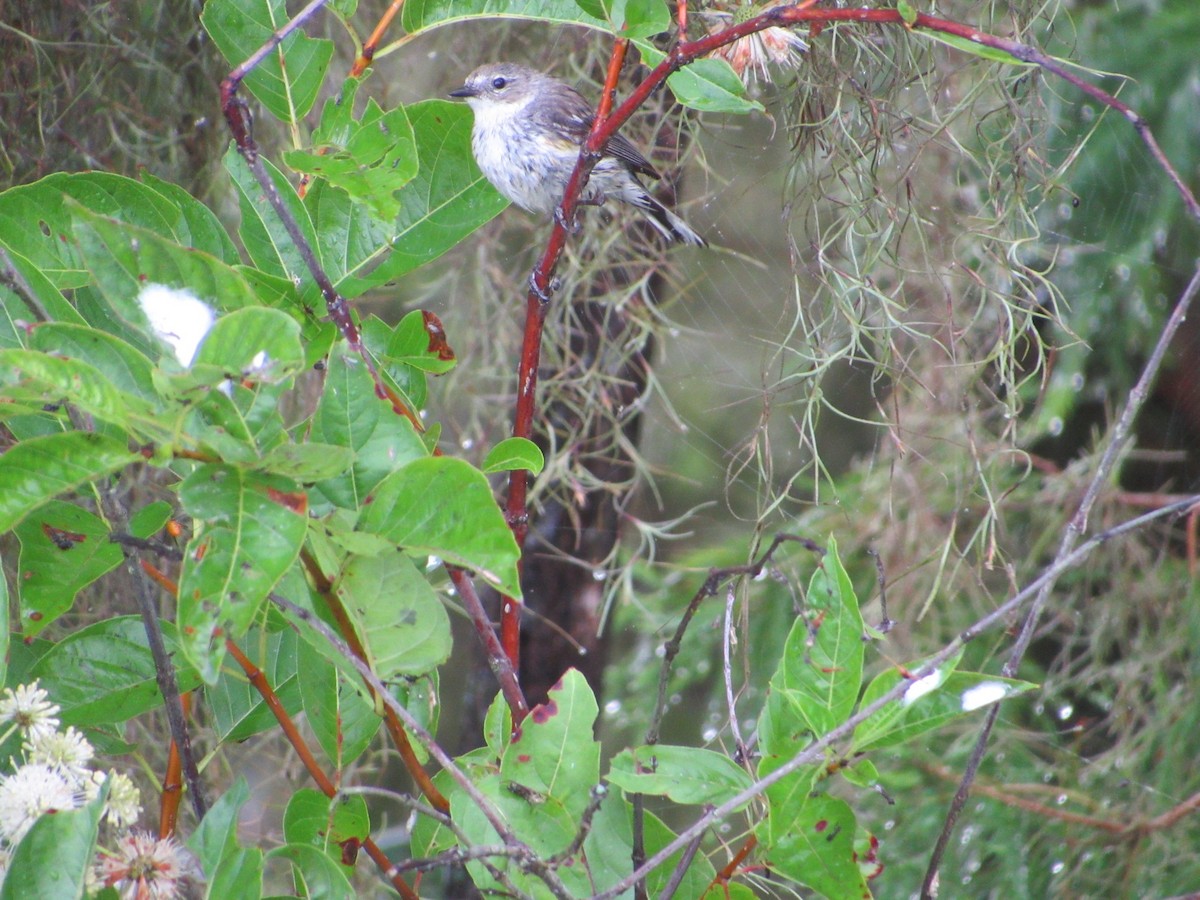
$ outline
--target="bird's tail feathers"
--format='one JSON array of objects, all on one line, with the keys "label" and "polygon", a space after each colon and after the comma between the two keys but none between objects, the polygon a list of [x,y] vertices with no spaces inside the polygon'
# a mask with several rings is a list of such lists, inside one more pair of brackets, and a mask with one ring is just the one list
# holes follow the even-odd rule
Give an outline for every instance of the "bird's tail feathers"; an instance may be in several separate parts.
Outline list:
[{"label": "bird's tail feathers", "polygon": [[702,247],[707,246],[707,241],[686,223],[683,219],[653,197],[649,193],[645,193],[637,205],[646,211],[648,221],[669,241],[677,240],[685,244]]}]

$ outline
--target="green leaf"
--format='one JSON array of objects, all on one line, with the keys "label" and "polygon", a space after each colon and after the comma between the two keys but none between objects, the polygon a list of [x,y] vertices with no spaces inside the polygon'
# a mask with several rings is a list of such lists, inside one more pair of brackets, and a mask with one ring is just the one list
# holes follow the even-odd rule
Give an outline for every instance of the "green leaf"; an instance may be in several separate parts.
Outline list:
[{"label": "green leaf", "polygon": [[207,900],[262,900],[264,855],[262,851],[256,848],[239,848],[222,857],[210,877],[206,896]]},{"label": "green leaf", "polygon": [[[632,849],[632,807],[618,792],[613,790],[604,800],[584,843],[584,855],[591,882],[585,896],[609,888],[629,874]],[[698,852],[688,867],[677,889],[676,897],[701,897],[717,875],[706,855]],[[654,855],[677,836],[656,816],[647,811],[643,817],[644,845],[647,856]],[[662,895],[677,866],[681,862],[684,851],[680,850],[671,855],[665,863],[650,873],[646,880],[648,896],[655,897]],[[724,894],[718,889],[719,900],[724,900]]]},{"label": "green leaf", "polygon": [[[300,302],[314,308],[324,308],[324,302],[300,251],[267,198],[243,157],[231,146],[224,158],[225,168],[232,178],[238,193],[241,218],[238,234],[254,265],[269,275],[280,277],[300,288]],[[317,233],[307,210],[284,174],[261,156],[259,160],[270,177],[282,201],[295,219],[303,238],[316,252],[319,247]]]},{"label": "green leaf", "polygon": [[380,716],[353,683],[339,676],[337,668],[306,640],[298,644],[299,662],[297,672],[305,716],[325,754],[339,771],[355,761],[366,750],[382,723]]},{"label": "green leaf", "polygon": [[512,597],[521,596],[517,564],[519,553],[515,540],[492,496],[491,489],[483,474],[461,460],[443,457],[414,460],[383,479],[376,488],[359,521],[359,529],[380,535],[402,547],[410,555],[436,555],[449,563],[474,570],[482,579]]},{"label": "green leaf", "polygon": [[512,717],[511,710],[501,692],[497,692],[485,715],[483,734],[487,747],[494,755],[497,760],[501,758],[512,736]]},{"label": "green leaf", "polygon": [[[297,29],[261,61],[245,78],[245,87],[277,118],[286,123],[296,123],[310,111],[325,79],[334,48],[333,41],[312,38]],[[290,17],[283,0],[209,0],[203,7],[200,21],[231,66],[239,66],[268,41],[287,23]]]},{"label": "green leaf", "polygon": [[502,441],[489,451],[482,465],[482,471],[488,474],[504,471],[517,470],[527,470],[536,475],[541,472],[545,462],[543,453],[537,445],[525,438],[513,437]]},{"label": "green leaf", "polygon": [[75,505],[59,501],[52,501],[14,529],[21,546],[18,562],[18,595],[20,599],[22,630],[34,636],[72,607],[78,591],[120,565],[124,557],[118,545],[109,541],[109,528],[100,518]]},{"label": "green leaf", "polygon": [[102,215],[72,199],[66,199],[63,205],[72,218],[73,232],[82,261],[116,313],[129,323],[140,327],[146,316],[135,301],[139,293],[146,284],[162,284],[189,291],[219,310],[232,310],[255,304],[256,297],[236,268],[221,258],[163,235],[156,229],[125,221],[119,217]]},{"label": "green leaf", "polygon": [[306,518],[293,510],[288,497],[296,492],[294,483],[272,476],[265,476],[222,465],[202,465],[181,484],[180,497],[186,511],[194,518],[194,532],[186,551],[179,586],[179,627],[184,639],[184,652],[209,684],[214,683],[224,651],[223,643],[215,637],[217,629],[224,629],[226,637],[239,638],[255,620],[263,600],[297,558],[307,530]]},{"label": "green leaf", "polygon": [[[83,287],[90,280],[72,238],[73,213],[66,206],[70,200],[98,215],[114,217],[125,223],[142,227],[162,237],[230,263],[239,261],[231,242],[206,208],[180,188],[156,189],[162,182],[149,178],[146,184],[115,174],[92,172],[51,175],[33,184],[21,186],[0,193],[0,242],[25,260],[59,290]],[[59,320],[82,322],[78,314],[64,315],[52,308],[50,312]],[[22,274],[30,281],[31,273],[21,265]],[[46,302],[42,289],[36,292]]]},{"label": "green leaf", "polygon": [[[43,315],[53,321],[82,324],[86,321],[59,289],[34,263],[0,240],[0,249],[4,250],[16,277],[27,286],[35,302],[32,307],[28,298],[20,297],[6,285],[0,285],[0,307],[7,322],[15,326],[15,319],[22,319],[28,323],[41,319]],[[18,346],[18,340],[6,341],[7,346]],[[0,192],[0,205],[8,194]],[[13,334],[18,330],[14,326]]]},{"label": "green leaf", "polygon": [[[836,542],[831,539],[825,557],[810,581],[805,600],[805,614],[795,622],[787,641],[779,667],[771,680],[772,691],[795,698],[795,708],[816,735],[824,734],[846,719],[854,707],[861,686],[864,654],[863,623],[851,582],[837,555]],[[768,745],[764,745],[764,752],[776,752]]]},{"label": "green leaf", "polygon": [[274,448],[264,456],[260,464],[263,471],[285,476],[303,483],[309,483],[335,477],[350,470],[356,455],[346,447],[327,443],[307,442],[302,444],[284,443]]},{"label": "green leaf", "polygon": [[220,317],[198,349],[194,366],[211,365],[218,367],[228,376],[249,375],[256,380],[279,382],[300,370],[304,364],[304,354],[300,342],[300,326],[294,319],[280,311],[252,306]]},{"label": "green leaf", "polygon": [[108,791],[106,784],[96,798],[79,809],[57,811],[40,816],[13,851],[8,863],[0,894],[0,900],[28,900],[32,898],[76,898],[84,896]]},{"label": "green leaf", "polygon": [[70,432],[47,435],[22,441],[0,455],[0,533],[6,532],[52,498],[109,475],[140,459],[140,455],[128,451],[124,442],[95,433]]},{"label": "green leaf", "polygon": [[910,27],[916,24],[918,14],[916,9],[909,3],[904,0],[897,0],[897,9],[904,22]]},{"label": "green leaf", "polygon": [[[667,80],[667,84],[682,105],[696,110],[710,112],[745,113],[764,110],[763,105],[746,97],[745,85],[726,60],[707,56],[673,73]],[[652,44],[644,40],[635,40],[635,44],[641,52],[647,65],[656,66],[665,58],[665,54]]]},{"label": "green leaf", "polygon": [[416,141],[419,169],[417,176],[400,190],[398,197],[401,206],[399,215],[386,225],[354,215],[349,199],[340,200],[328,190],[318,196],[313,192],[307,200],[320,235],[322,261],[328,266],[338,291],[351,298],[394,279],[441,255],[505,208],[507,203],[484,178],[473,158],[471,142],[472,115],[465,105],[430,99],[407,108]]},{"label": "green leaf", "polygon": [[97,329],[71,323],[47,323],[36,328],[30,338],[29,348],[80,361],[92,367],[102,375],[104,380],[119,391],[148,400],[156,399],[152,364],[150,359],[129,343]]},{"label": "green leaf", "polygon": [[[120,723],[161,706],[163,702],[157,683],[154,662],[149,649],[143,622],[139,616],[122,616],[101,621],[70,634],[52,647],[34,666],[30,674],[39,680],[60,707],[62,724],[82,727]],[[172,622],[160,621],[167,652],[175,658],[176,675],[181,691],[191,690],[199,684],[199,676],[193,668],[182,665],[178,655],[178,635]]]},{"label": "green leaf", "polygon": [[152,406],[141,398],[115,388],[94,366],[80,360],[63,358],[31,350],[12,349],[0,351],[0,388],[8,402],[29,404],[32,408],[69,402],[95,418],[142,437],[164,439],[170,435],[156,418]]},{"label": "green leaf", "polygon": [[[205,688],[206,701],[213,714],[213,723],[221,742],[237,742],[278,726],[276,718],[259,693],[248,681],[240,666],[226,665],[216,683]],[[297,634],[289,628],[263,636],[258,630],[252,630],[240,644],[243,651],[261,671],[287,713],[292,716],[297,715],[303,704],[297,676],[298,664]]]},{"label": "green leaf", "polygon": [[1017,58],[1005,50],[984,45],[961,36],[934,31],[927,29],[916,29],[912,33],[938,42],[960,51],[989,61],[1018,66],[1030,67],[1037,64]]},{"label": "green leaf", "polygon": [[436,375],[445,373],[457,365],[453,351],[446,342],[446,336],[439,319],[424,311],[415,309],[402,319],[391,333],[384,354],[389,362],[410,366],[421,371]]},{"label": "green leaf", "polygon": [[608,18],[616,33],[630,39],[651,37],[669,30],[671,26],[671,17],[666,3],[662,0],[602,0],[608,12]]},{"label": "green leaf", "polygon": [[[355,847],[370,837],[370,820],[365,799],[360,795],[339,795],[336,800],[331,800],[319,791],[309,788],[302,788],[293,794],[284,813],[283,822],[284,837],[288,843],[316,850],[328,859],[337,860],[340,866],[347,843],[353,841]],[[342,870],[348,874],[353,871],[353,865],[344,865]]]},{"label": "green leaf", "polygon": [[752,780],[749,774],[725,755],[699,748],[665,745],[652,745],[626,749],[614,757],[607,778],[613,784],[631,793],[665,796],[678,803],[720,805],[752,785]]},{"label": "green leaf", "polygon": [[573,0],[411,0],[402,7],[401,17],[404,30],[411,34],[435,27],[473,18],[505,18],[534,19],[551,23],[584,25],[601,30],[608,30],[604,17],[582,7]]},{"label": "green leaf", "polygon": [[768,819],[757,828],[763,856],[771,868],[819,892],[831,900],[860,900],[871,895],[856,859],[854,846],[857,824],[853,811],[844,801],[824,795],[796,797],[794,803],[781,808],[772,802]]},{"label": "green leaf", "polygon": [[583,675],[571,668],[548,693],[548,700],[532,710],[512,738],[502,757],[500,775],[504,783],[518,786],[543,798],[556,798],[572,818],[577,820],[588,803],[590,791],[599,780],[599,744],[592,735],[598,710],[595,699]]},{"label": "green leaf", "polygon": [[335,588],[364,646],[368,662],[374,672],[385,681],[400,675],[419,675],[434,669],[449,657],[452,642],[448,615],[427,581],[409,558],[397,551],[379,556],[353,557],[338,578]]},{"label": "green leaf", "polygon": [[326,101],[321,123],[313,135],[313,151],[292,151],[283,153],[284,162],[295,170],[319,177],[344,191],[356,203],[367,205],[378,220],[391,221],[399,214],[400,205],[395,193],[417,174],[418,166],[415,138],[405,108],[401,107],[385,112],[371,98],[359,123],[351,118],[356,93],[361,81],[350,78],[343,87],[341,95]]},{"label": "green leaf", "polygon": [[[1036,689],[1033,683],[979,673],[955,672],[956,657],[931,675],[917,681],[911,681],[908,689],[901,699],[884,707],[860,724],[855,731],[853,745],[854,752],[897,745],[939,728],[947,722],[999,701]],[[864,693],[862,703],[867,705],[884,695],[905,677],[895,669],[889,669],[876,676]]]},{"label": "green leaf", "polygon": [[188,846],[196,855],[206,876],[211,879],[222,860],[238,852],[237,828],[239,812],[249,797],[249,788],[244,775],[238,775],[232,784],[210,808],[188,841]]},{"label": "green leaf", "polygon": [[297,891],[309,900],[356,900],[358,894],[336,862],[314,847],[290,843],[266,853],[266,860],[282,859],[292,863],[297,883]]},{"label": "green leaf", "polygon": [[318,483],[313,491],[338,506],[357,512],[368,496],[385,477],[403,465],[428,456],[428,451],[410,421],[395,414],[375,396],[373,383],[361,359],[340,342],[330,358],[323,392],[312,422],[312,439],[350,448],[355,454],[352,466],[338,475]]}]

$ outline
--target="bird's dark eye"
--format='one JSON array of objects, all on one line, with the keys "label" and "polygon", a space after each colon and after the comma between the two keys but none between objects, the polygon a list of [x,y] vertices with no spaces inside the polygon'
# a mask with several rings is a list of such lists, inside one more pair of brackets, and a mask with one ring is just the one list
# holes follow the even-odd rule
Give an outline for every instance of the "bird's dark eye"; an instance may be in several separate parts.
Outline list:
[{"label": "bird's dark eye", "polygon": [[497,76],[490,82],[494,90],[502,90],[507,84],[507,78]]}]

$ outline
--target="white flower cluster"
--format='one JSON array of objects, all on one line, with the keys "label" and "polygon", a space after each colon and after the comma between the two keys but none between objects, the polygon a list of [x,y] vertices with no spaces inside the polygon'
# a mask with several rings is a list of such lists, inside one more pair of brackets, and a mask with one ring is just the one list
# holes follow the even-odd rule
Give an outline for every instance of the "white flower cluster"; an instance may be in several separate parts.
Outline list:
[{"label": "white flower cluster", "polygon": [[0,884],[4,880],[13,851],[41,815],[76,809],[96,798],[106,780],[110,788],[103,817],[116,836],[114,849],[100,851],[92,878],[93,889],[115,885],[122,897],[147,897],[162,900],[182,896],[183,880],[192,876],[195,868],[188,853],[172,839],[158,840],[144,833],[129,831],[141,812],[139,791],[128,776],[112,771],[106,773],[92,768],[94,748],[75,727],[60,730],[59,707],[50,701],[47,692],[36,683],[5,689],[0,696],[0,744],[19,732],[22,742],[21,763],[10,773],[0,775]]}]

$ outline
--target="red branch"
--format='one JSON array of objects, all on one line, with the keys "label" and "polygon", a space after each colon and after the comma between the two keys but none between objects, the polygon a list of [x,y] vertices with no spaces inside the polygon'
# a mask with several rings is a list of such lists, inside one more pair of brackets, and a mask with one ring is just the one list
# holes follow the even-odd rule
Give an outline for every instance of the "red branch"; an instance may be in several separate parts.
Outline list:
[{"label": "red branch", "polygon": [[[240,649],[232,640],[226,639],[226,649],[239,665],[271,711],[310,775],[324,794],[331,799],[337,795],[338,789],[319,765],[290,716],[262,672]],[[362,846],[384,875],[405,900],[419,900],[418,894],[401,877],[391,862],[370,837],[363,840]]]}]

